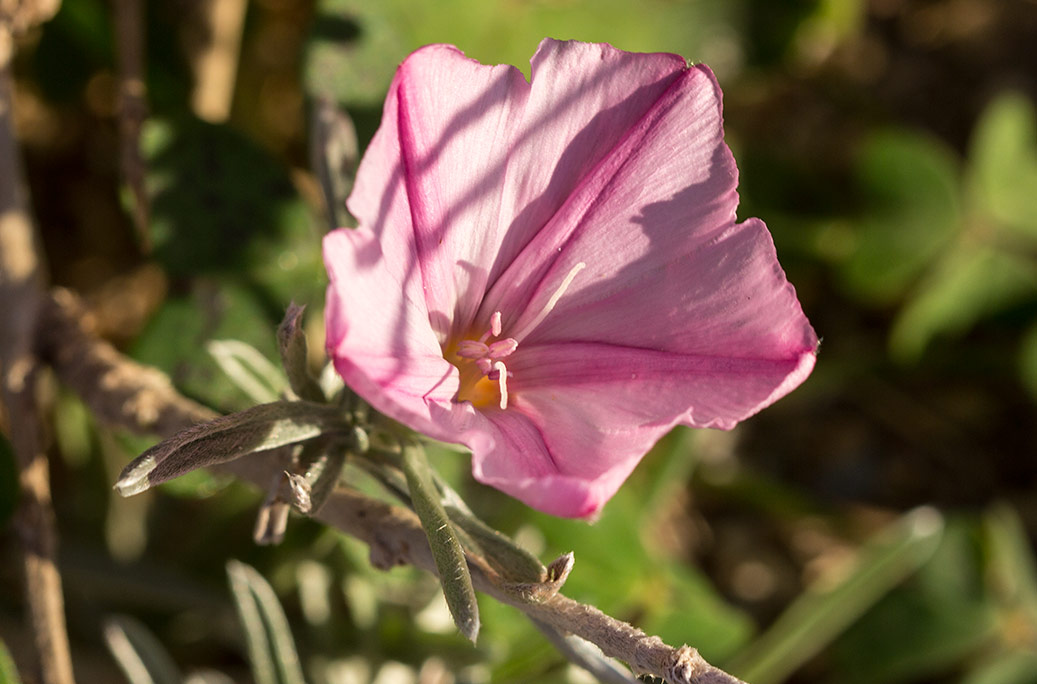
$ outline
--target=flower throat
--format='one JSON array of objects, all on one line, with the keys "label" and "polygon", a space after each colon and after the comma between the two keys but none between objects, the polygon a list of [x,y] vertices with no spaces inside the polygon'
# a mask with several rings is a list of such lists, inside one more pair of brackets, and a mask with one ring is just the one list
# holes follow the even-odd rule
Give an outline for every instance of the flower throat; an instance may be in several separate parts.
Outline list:
[{"label": "flower throat", "polygon": [[500,409],[507,409],[509,399],[507,382],[510,375],[504,360],[516,351],[520,340],[539,325],[557,304],[576,276],[587,265],[582,261],[573,267],[559,286],[535,317],[510,336],[502,338],[502,313],[498,310],[492,315],[489,328],[477,339],[463,339],[454,350],[446,351],[444,355],[459,371],[461,377],[456,401],[469,401],[477,408],[484,408],[496,403]]}]

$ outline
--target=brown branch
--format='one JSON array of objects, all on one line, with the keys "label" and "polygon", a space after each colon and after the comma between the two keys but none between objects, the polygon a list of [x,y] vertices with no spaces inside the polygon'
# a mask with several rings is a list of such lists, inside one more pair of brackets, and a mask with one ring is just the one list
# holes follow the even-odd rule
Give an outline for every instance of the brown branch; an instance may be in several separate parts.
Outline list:
[{"label": "brown branch", "polygon": [[175,390],[167,377],[155,368],[135,363],[95,336],[93,320],[77,296],[68,290],[55,289],[44,302],[38,328],[37,347],[41,356],[52,366],[64,383],[77,392],[91,408],[97,417],[109,424],[125,427],[135,432],[169,436],[193,424],[215,418],[217,414],[211,410],[185,398]]},{"label": "brown branch", "polygon": [[[41,347],[63,381],[82,396],[94,413],[111,424],[168,437],[190,424],[213,417],[214,413],[178,395],[161,373],[124,357],[108,344],[92,335],[73,294],[59,290],[47,305],[39,331]],[[593,642],[607,655],[628,663],[637,672],[662,676],[672,684],[735,684],[741,681],[707,663],[695,649],[685,646],[677,649],[594,608],[560,594],[542,602],[527,602],[500,589],[476,563],[471,568],[475,587],[503,603],[512,605],[533,619]],[[384,569],[407,563],[435,573],[435,564],[420,522],[412,511],[380,501],[346,488],[339,488],[315,516],[320,520],[369,544],[372,565]],[[269,454],[255,454],[217,467],[264,490],[272,474],[284,466]]]},{"label": "brown branch", "polygon": [[230,115],[237,72],[242,35],[247,6],[246,0],[205,0],[201,5],[201,19],[207,34],[207,40],[193,57],[192,64],[195,76],[195,86],[192,96],[192,108],[199,117],[214,123],[224,122]]},{"label": "brown branch", "polygon": [[64,614],[61,581],[55,562],[57,539],[51,500],[48,466],[36,406],[36,377],[38,363],[32,348],[44,276],[33,220],[28,210],[19,152],[13,128],[13,84],[9,67],[14,34],[53,15],[57,2],[11,2],[0,0],[0,303],[0,396],[19,472],[20,498],[15,525],[22,542],[27,609],[38,660],[39,680],[47,684],[72,684],[74,680]]}]

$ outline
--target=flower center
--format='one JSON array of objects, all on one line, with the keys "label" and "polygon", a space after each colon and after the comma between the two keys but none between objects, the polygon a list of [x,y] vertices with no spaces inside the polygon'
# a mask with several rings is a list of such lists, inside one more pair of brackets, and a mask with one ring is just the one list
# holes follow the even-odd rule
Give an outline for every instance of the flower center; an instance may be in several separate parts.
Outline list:
[{"label": "flower center", "polygon": [[508,389],[507,382],[510,374],[503,360],[515,352],[521,339],[538,326],[555,307],[578,273],[587,266],[583,261],[573,267],[540,310],[509,337],[502,338],[502,314],[497,310],[491,318],[489,329],[484,332],[478,340],[464,339],[454,348],[452,344],[444,350],[444,357],[459,369],[460,383],[457,401],[470,401],[477,409],[497,404],[502,410],[508,407]]},{"label": "flower center", "polygon": [[490,327],[478,340],[462,340],[455,352],[461,380],[458,395],[458,401],[471,401],[476,407],[481,408],[490,404],[499,396],[499,407],[506,410],[508,402],[507,381],[509,371],[502,359],[512,354],[518,347],[518,342],[510,337],[491,341],[491,338],[498,338],[501,333],[501,311],[493,314]]}]

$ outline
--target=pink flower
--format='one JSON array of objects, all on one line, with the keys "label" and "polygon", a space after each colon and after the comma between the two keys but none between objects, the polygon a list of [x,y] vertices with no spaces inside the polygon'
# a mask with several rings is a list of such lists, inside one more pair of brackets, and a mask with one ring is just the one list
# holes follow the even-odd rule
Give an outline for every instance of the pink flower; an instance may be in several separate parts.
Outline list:
[{"label": "pink flower", "polygon": [[377,410],[437,440],[464,444],[472,450],[474,477],[546,512],[567,517],[591,517],[612,496],[646,451],[674,425],[729,429],[798,386],[814,368],[817,339],[779,265],[769,232],[758,218],[735,224],[737,169],[723,138],[720,89],[707,66],[689,66],[677,55],[625,53],[608,45],[544,40],[533,58],[530,83],[512,66],[483,66],[448,45],[420,48],[401,65],[388,93],[381,126],[361,163],[349,205],[359,228],[333,231],[323,242],[329,280],[326,314],[328,350],[342,378]]}]

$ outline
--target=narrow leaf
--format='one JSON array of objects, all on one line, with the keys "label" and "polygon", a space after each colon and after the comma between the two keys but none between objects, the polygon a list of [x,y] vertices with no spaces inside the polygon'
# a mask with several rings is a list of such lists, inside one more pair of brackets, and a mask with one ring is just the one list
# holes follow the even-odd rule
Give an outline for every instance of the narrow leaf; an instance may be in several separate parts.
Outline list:
[{"label": "narrow leaf", "polygon": [[131,684],[181,684],[182,678],[172,658],[154,635],[140,622],[129,616],[116,616],[107,620],[104,627],[104,636],[110,650]]},{"label": "narrow leaf", "polygon": [[452,522],[466,534],[478,548],[479,552],[500,575],[506,582],[529,583],[540,583],[546,578],[546,569],[536,556],[520,546],[507,536],[492,528],[469,512],[447,505],[445,509]]},{"label": "narrow leaf", "polygon": [[442,505],[439,494],[434,484],[430,468],[422,448],[418,445],[410,444],[403,447],[402,463],[414,509],[422,523],[430,545],[449,609],[458,628],[468,639],[475,642],[479,629],[478,607],[467,562],[452,523]]},{"label": "narrow leaf", "polygon": [[542,582],[546,576],[546,569],[537,557],[517,544],[509,537],[494,529],[475,516],[461,497],[440,477],[433,473],[436,485],[440,493],[442,502],[451,520],[459,528],[464,531],[472,542],[477,545],[480,553],[507,582]]},{"label": "narrow leaf", "polygon": [[322,434],[351,432],[351,427],[336,407],[299,401],[295,402],[277,402],[261,405],[188,428],[149,449],[132,461],[123,471],[115,486],[121,495],[129,496],[198,468],[230,461],[254,452],[263,451],[311,439]]},{"label": "narrow leaf", "polygon": [[236,340],[211,340],[206,345],[207,350],[230,380],[253,401],[259,403],[267,403],[277,401],[281,396],[286,386],[284,378],[280,372],[264,355],[249,344]]},{"label": "narrow leaf", "polygon": [[924,507],[912,511],[871,540],[862,549],[856,566],[834,587],[824,590],[807,590],[783,613],[767,631],[726,669],[754,684],[768,684],[783,681],[804,662],[817,653],[891,589],[931,558],[938,546],[943,532],[943,519],[935,509]]},{"label": "narrow leaf", "polygon": [[294,303],[289,305],[284,318],[278,328],[277,335],[279,350],[283,366],[290,386],[297,396],[308,401],[321,402],[325,400],[324,392],[309,372],[307,339],[301,324],[305,308]]},{"label": "narrow leaf", "polygon": [[250,664],[257,684],[304,684],[303,673],[287,619],[273,589],[255,569],[237,561],[231,561],[226,565],[231,588],[245,634]]}]

